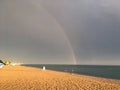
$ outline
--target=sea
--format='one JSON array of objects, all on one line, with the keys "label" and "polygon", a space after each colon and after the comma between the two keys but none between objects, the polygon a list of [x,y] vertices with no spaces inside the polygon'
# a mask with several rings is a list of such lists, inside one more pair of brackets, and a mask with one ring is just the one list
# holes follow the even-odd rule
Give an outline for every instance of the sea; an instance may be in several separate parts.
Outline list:
[{"label": "sea", "polygon": [[112,79],[120,80],[120,65],[116,66],[110,65],[112,66],[108,65],[110,66],[106,65],[60,65],[54,64],[56,65],[52,64],[23,64],[23,66],[33,67],[37,68],[41,68],[42,69],[44,67],[49,70],[59,71],[61,72],[65,72],[73,74],[75,73],[76,74],[87,75],[92,76],[105,78]]}]

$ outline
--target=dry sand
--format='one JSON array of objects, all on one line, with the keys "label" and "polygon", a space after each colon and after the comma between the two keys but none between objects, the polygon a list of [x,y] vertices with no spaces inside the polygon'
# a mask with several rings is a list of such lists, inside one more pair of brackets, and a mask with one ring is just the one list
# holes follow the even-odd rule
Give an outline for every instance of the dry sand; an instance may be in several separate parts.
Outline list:
[{"label": "dry sand", "polygon": [[88,76],[73,74],[60,72],[47,70],[43,71],[45,70],[35,68],[20,66],[5,66],[1,69],[0,70],[0,90],[120,90],[120,82],[116,80],[111,80],[107,79],[99,78]]}]

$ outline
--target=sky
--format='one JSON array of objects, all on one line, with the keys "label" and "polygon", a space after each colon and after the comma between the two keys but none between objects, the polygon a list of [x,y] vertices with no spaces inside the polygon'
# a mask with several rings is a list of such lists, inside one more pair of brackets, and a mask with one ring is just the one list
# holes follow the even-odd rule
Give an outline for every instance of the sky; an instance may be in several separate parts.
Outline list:
[{"label": "sky", "polygon": [[0,59],[5,60],[9,60],[16,63],[20,63],[43,64],[79,64],[100,65],[120,65],[120,11],[119,13],[120,7],[120,0],[0,0]]}]

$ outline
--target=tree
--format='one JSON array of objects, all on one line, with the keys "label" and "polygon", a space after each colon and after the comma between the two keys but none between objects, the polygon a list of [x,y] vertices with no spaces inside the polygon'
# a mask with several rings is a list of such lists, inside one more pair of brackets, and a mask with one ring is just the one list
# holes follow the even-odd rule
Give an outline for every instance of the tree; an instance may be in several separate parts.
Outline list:
[{"label": "tree", "polygon": [[9,61],[5,61],[4,65],[5,64],[6,65],[10,65],[12,63]]},{"label": "tree", "polygon": [[0,59],[0,63],[4,63],[3,64],[5,63],[1,60]]}]

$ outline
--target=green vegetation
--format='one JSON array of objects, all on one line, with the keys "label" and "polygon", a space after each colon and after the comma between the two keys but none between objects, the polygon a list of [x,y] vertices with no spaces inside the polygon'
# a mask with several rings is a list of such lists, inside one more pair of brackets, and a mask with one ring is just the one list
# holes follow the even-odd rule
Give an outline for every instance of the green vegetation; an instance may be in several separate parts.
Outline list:
[{"label": "green vegetation", "polygon": [[12,63],[9,61],[5,61],[5,62],[1,60],[0,59],[0,63],[1,63],[5,65],[10,65]]},{"label": "green vegetation", "polygon": [[4,63],[1,59],[0,62],[0,63]]},{"label": "green vegetation", "polygon": [[5,61],[4,65],[5,64],[6,65],[10,65],[12,63],[9,61]]}]

